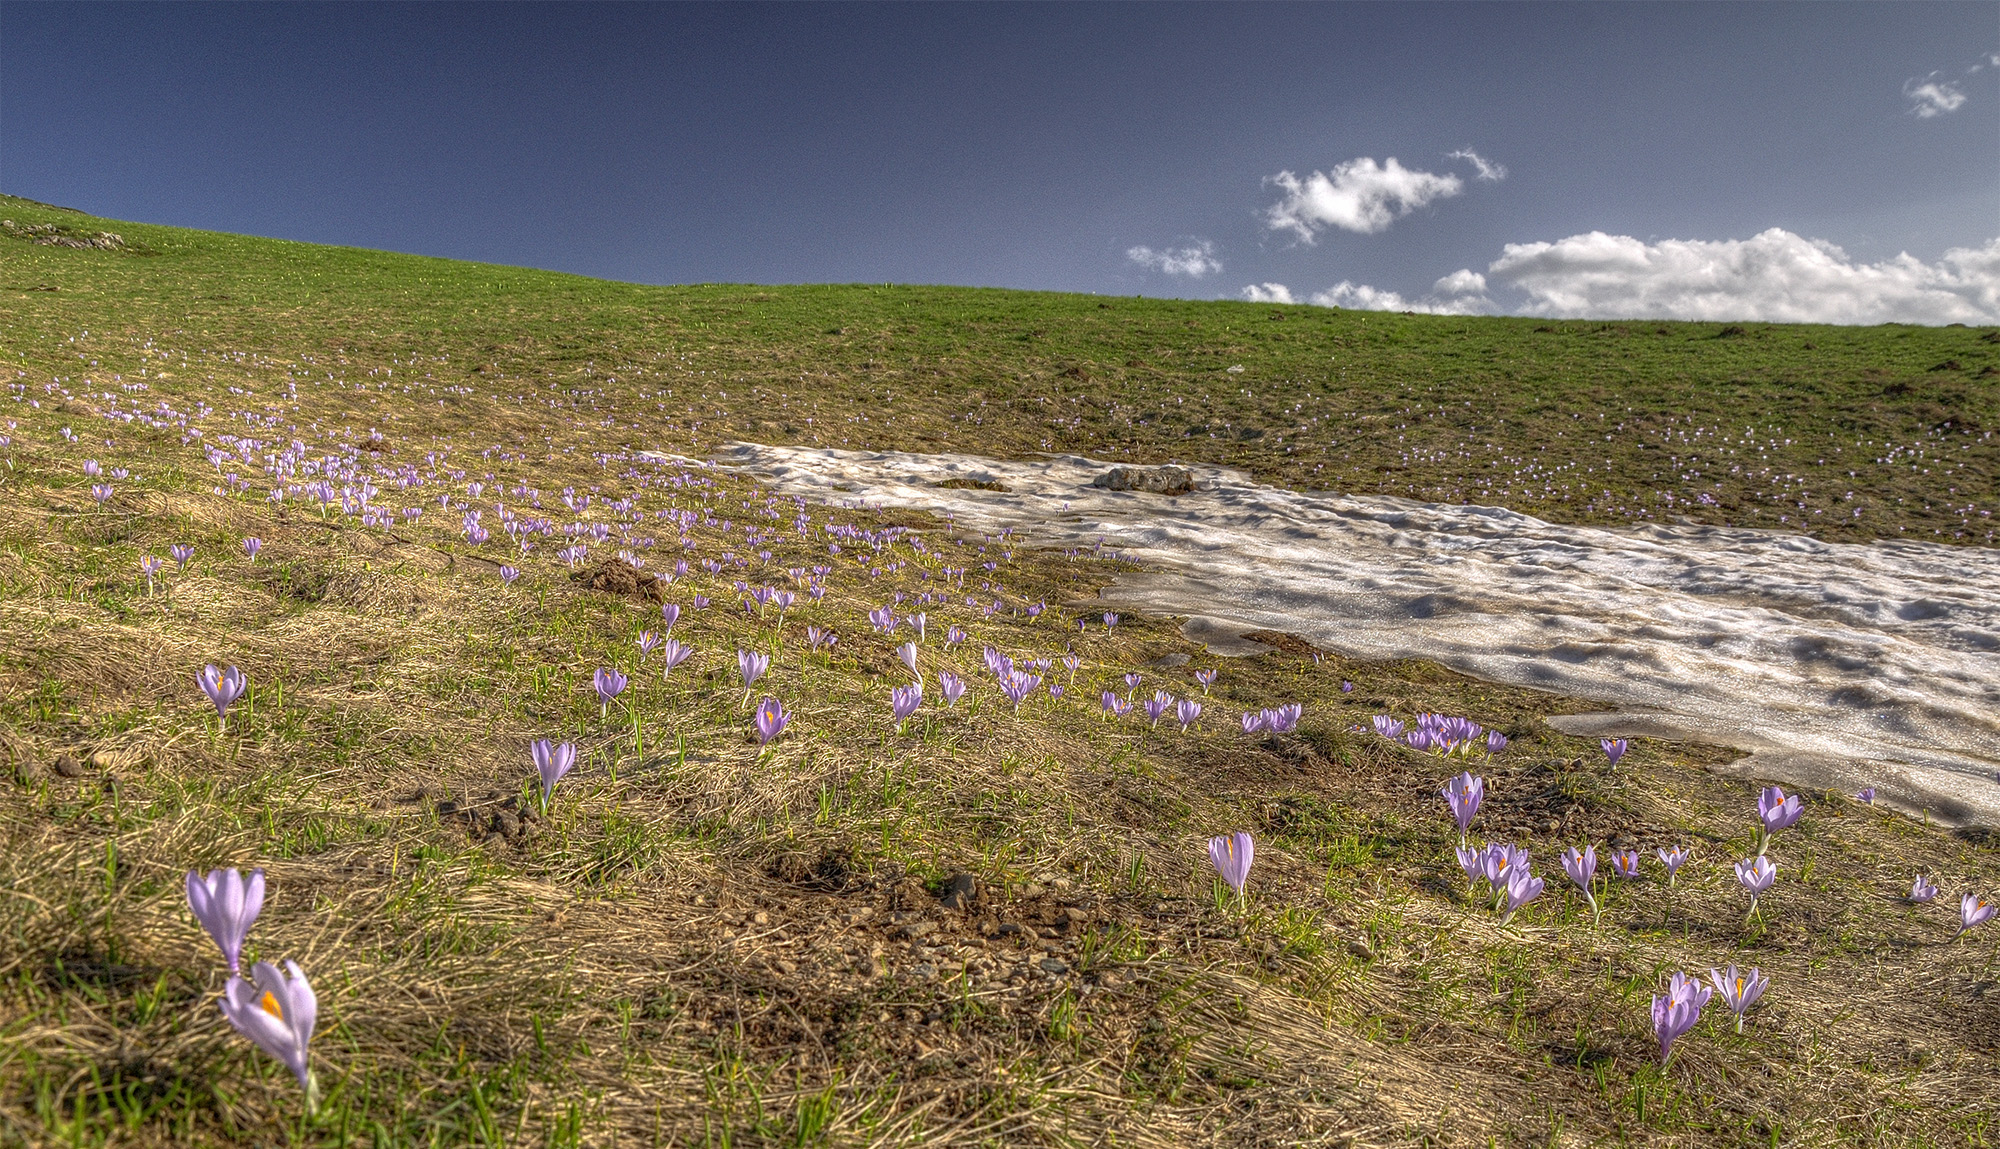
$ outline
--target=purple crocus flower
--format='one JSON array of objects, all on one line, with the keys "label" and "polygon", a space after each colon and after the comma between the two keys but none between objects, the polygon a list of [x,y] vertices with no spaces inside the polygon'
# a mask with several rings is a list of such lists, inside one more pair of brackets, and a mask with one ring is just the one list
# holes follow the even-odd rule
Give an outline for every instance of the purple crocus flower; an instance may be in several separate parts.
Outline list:
[{"label": "purple crocus flower", "polygon": [[140,569],[147,581],[149,594],[153,592],[155,580],[164,564],[160,558],[148,555],[142,556],[139,562]]},{"label": "purple crocus flower", "polygon": [[1191,699],[1185,699],[1178,702],[1176,708],[1176,716],[1183,734],[1197,720],[1203,709],[1202,704]]},{"label": "purple crocus flower", "polygon": [[1267,715],[1263,712],[1246,712],[1241,715],[1240,721],[1243,732],[1247,735],[1259,732],[1265,728]]},{"label": "purple crocus flower", "polygon": [[1652,1016],[1663,1065],[1670,1061],[1672,1045],[1681,1036],[1691,1030],[1698,1021],[1701,1010],[1713,992],[1679,972],[1672,976],[1667,995],[1654,995],[1652,1006]]},{"label": "purple crocus flower", "polygon": [[288,960],[285,964],[289,978],[269,962],[258,962],[253,968],[251,982],[235,976],[227,982],[220,1008],[235,1029],[291,1069],[306,1093],[308,1112],[317,1108],[317,1091],[309,1069],[309,1046],[317,1016],[317,997],[297,963]]},{"label": "purple crocus flower", "polygon": [[1741,1033],[1744,1012],[1759,999],[1770,982],[1755,966],[1745,975],[1732,964],[1725,972],[1710,968],[1709,979],[1715,991],[1735,1015],[1735,1032]]},{"label": "purple crocus flower", "polygon": [[1614,851],[1611,858],[1614,873],[1622,879],[1631,880],[1637,879],[1641,876],[1640,865],[1640,856],[1637,850]]},{"label": "purple crocus flower", "polygon": [[948,628],[946,635],[946,646],[954,646],[966,641],[967,637],[966,632],[960,627],[954,625]]},{"label": "purple crocus flower", "polygon": [[1372,718],[1371,722],[1374,729],[1381,737],[1392,740],[1400,739],[1406,726],[1402,721],[1394,719],[1386,715],[1377,715]]},{"label": "purple crocus flower", "polygon": [[1471,821],[1483,801],[1484,787],[1483,778],[1467,772],[1447,781],[1440,792],[1447,802],[1459,830],[1462,846]]},{"label": "purple crocus flower", "polygon": [[177,565],[177,569],[183,569],[192,558],[195,553],[195,548],[189,544],[175,544],[169,547],[169,553]]},{"label": "purple crocus flower", "polygon": [[954,706],[965,693],[967,688],[965,680],[950,671],[941,671],[938,676],[940,689],[948,707]]},{"label": "purple crocus flower", "polygon": [[498,569],[498,574],[504,584],[511,585],[518,577],[519,573],[518,569],[510,565],[503,564]]},{"label": "purple crocus flower", "polygon": [[1734,868],[1739,881],[1751,895],[1750,915],[1756,912],[1758,898],[1775,883],[1776,866],[1762,854],[1736,863]]},{"label": "purple crocus flower", "polygon": [[243,548],[250,560],[254,562],[262,546],[261,539],[254,537],[245,537],[242,541]]},{"label": "purple crocus flower", "polygon": [[1485,868],[1485,851],[1461,844],[1456,850],[1456,857],[1470,884],[1483,879]]},{"label": "purple crocus flower", "polygon": [[1857,800],[1867,804],[1872,804],[1875,798],[1876,792],[1874,787],[1865,787],[1859,791],[1856,795]]},{"label": "purple crocus flower", "polygon": [[1505,896],[1507,886],[1515,873],[1528,868],[1530,860],[1528,850],[1505,843],[1489,843],[1482,855],[1482,875],[1494,891],[1496,909],[1500,906]]},{"label": "purple crocus flower", "polygon": [[664,603],[660,608],[663,621],[663,633],[670,635],[671,631],[681,614],[681,609],[679,605],[674,603]]},{"label": "purple crocus flower", "polygon": [[226,728],[226,713],[230,706],[247,691],[247,679],[240,670],[232,666],[220,671],[213,665],[206,665],[198,675],[199,684],[217,710],[220,728]]},{"label": "purple crocus flower", "polygon": [[1581,852],[1572,847],[1565,851],[1561,860],[1567,876],[1582,890],[1591,909],[1594,923],[1600,913],[1592,888],[1597,862],[1594,846],[1587,845]]},{"label": "purple crocus flower", "polygon": [[1129,711],[1131,705],[1129,701],[1112,691],[1106,690],[1101,695],[1101,703],[1106,716],[1115,718],[1121,717]]},{"label": "purple crocus flower", "polygon": [[1062,683],[1050,680],[1047,684],[1047,692],[1052,700],[1060,700],[1063,696],[1065,691]]},{"label": "purple crocus flower", "polygon": [[94,500],[101,506],[111,498],[115,492],[111,485],[99,483],[91,486],[91,494]]},{"label": "purple crocus flower", "polygon": [[1522,866],[1509,873],[1504,890],[1504,911],[1500,924],[1504,926],[1518,909],[1541,894],[1546,886],[1544,880],[1533,876],[1526,867]]},{"label": "purple crocus flower", "polygon": [[629,679],[615,668],[600,668],[594,674],[594,686],[601,699],[601,714],[608,714],[608,703],[625,689]]},{"label": "purple crocus flower", "polygon": [[1488,731],[1486,742],[1488,755],[1502,753],[1509,745],[1509,739],[1503,734],[1496,730]]},{"label": "purple crocus flower", "polygon": [[1938,892],[1938,888],[1935,884],[1928,882],[1922,874],[1918,874],[1915,878],[1909,896],[1909,900],[1914,903],[1927,903],[1933,900]]},{"label": "purple crocus flower", "polygon": [[748,702],[752,686],[768,669],[769,657],[758,652],[738,649],[739,675],[745,687],[744,703]]},{"label": "purple crocus flower", "polygon": [[1961,907],[1961,926],[1951,939],[1955,941],[1957,937],[1993,918],[2000,910],[2000,906],[1972,893],[1967,893],[1962,896]]},{"label": "purple crocus flower", "polygon": [[645,630],[640,632],[635,641],[640,651],[642,660],[660,645],[662,640],[660,635],[650,630]]},{"label": "purple crocus flower", "polygon": [[672,670],[688,658],[693,652],[692,648],[676,640],[668,638],[661,645],[663,665],[663,682],[667,679]]},{"label": "purple crocus flower", "polygon": [[1026,697],[1042,683],[1040,676],[1021,671],[1009,671],[1001,680],[1002,691],[1014,704],[1017,715]]},{"label": "purple crocus flower", "polygon": [[1600,744],[1609,761],[1610,765],[1615,766],[1628,750],[1627,739],[1603,739]]},{"label": "purple crocus flower", "polygon": [[1687,860],[1690,855],[1688,849],[1678,846],[1656,851],[1659,858],[1668,871],[1670,887],[1674,884],[1678,870]]},{"label": "purple crocus flower", "polygon": [[1240,831],[1226,836],[1211,838],[1208,843],[1209,858],[1223,880],[1238,896],[1239,902],[1243,900],[1247,876],[1254,859],[1254,844],[1251,834]]},{"label": "purple crocus flower", "polygon": [[221,951],[232,975],[239,973],[241,950],[248,930],[260,913],[265,894],[265,878],[263,869],[253,870],[247,879],[234,868],[211,870],[204,879],[196,870],[186,874],[187,899],[192,913]]},{"label": "purple crocus flower", "polygon": [[922,697],[922,687],[920,682],[892,689],[892,711],[894,715],[896,728],[900,731],[904,722],[920,708]]},{"label": "purple crocus flower", "polygon": [[1115,613],[1106,612],[1103,616],[1103,621],[1108,632],[1118,624],[1119,616]]},{"label": "purple crocus flower", "polygon": [[917,675],[918,646],[913,642],[906,642],[897,649],[898,657],[913,675]]},{"label": "purple crocus flower", "polygon": [[1156,727],[1161,718],[1175,703],[1173,696],[1164,691],[1156,691],[1155,696],[1143,704],[1151,726]]},{"label": "purple crocus flower", "polygon": [[1218,670],[1211,668],[1196,671],[1193,676],[1201,686],[1205,695],[1209,692],[1209,689],[1218,677]]},{"label": "purple crocus flower", "polygon": [[531,756],[542,782],[541,807],[546,812],[553,788],[573,767],[576,757],[576,747],[568,742],[553,745],[548,739],[541,739],[531,744]]},{"label": "purple crocus flower", "polygon": [[1128,698],[1134,693],[1142,680],[1142,676],[1136,672],[1131,672],[1123,676],[1123,681],[1128,687]]},{"label": "purple crocus flower", "polygon": [[1355,688],[1354,684],[1350,681],[1343,681],[1341,687],[1342,693],[1352,693]]},{"label": "purple crocus flower", "polygon": [[782,731],[789,718],[781,703],[774,698],[766,697],[760,702],[755,715],[754,724],[760,746],[766,745]]},{"label": "purple crocus flower", "polygon": [[1758,836],[1758,851],[1761,856],[1767,849],[1771,836],[1794,825],[1802,815],[1801,799],[1796,795],[1787,796],[1780,787],[1774,785],[1763,790],[1758,801],[1758,812],[1761,824]]}]

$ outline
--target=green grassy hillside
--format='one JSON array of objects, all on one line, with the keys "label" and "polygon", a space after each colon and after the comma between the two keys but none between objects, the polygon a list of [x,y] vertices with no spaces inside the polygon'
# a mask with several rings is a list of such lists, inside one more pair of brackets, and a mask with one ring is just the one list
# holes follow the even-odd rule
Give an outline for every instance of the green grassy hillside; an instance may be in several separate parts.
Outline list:
[{"label": "green grassy hillside", "polygon": [[[1985,331],[1520,322],[928,288],[646,288],[512,269],[117,223],[8,198],[0,203],[0,894],[0,1146],[596,1146],[1993,1145],[1999,923],[1956,935],[1962,898],[2000,886],[2000,844],[1822,792],[1767,846],[1778,880],[1752,907],[1733,866],[1756,853],[1756,788],[1708,771],[1728,752],[1640,739],[1620,761],[1543,721],[1582,702],[1474,681],[1426,662],[1360,662],[1276,633],[1256,657],[1216,659],[1164,618],[1107,618],[1086,604],[1122,564],[959,531],[925,516],[796,505],[714,469],[639,458],[652,447],[694,457],[728,439],[1238,463],[1280,483],[1498,502],[1573,522],[1686,516],[1862,539],[1881,532],[1986,544],[1993,496],[1996,344]],[[319,1000],[308,1061],[318,1099],[224,1019],[228,966],[189,907],[187,872],[261,869],[269,892],[242,962],[295,960]],[[1469,843],[1523,846],[1546,889],[1509,916],[1461,868],[1440,785],[1465,770],[1486,780]],[[1718,999],[1663,1065],[1649,1010],[1675,974],[1737,964],[1772,978],[1739,1027]],[[1509,740],[1430,753],[1376,733],[1375,717],[1464,716]],[[1207,842],[1243,830],[1256,846],[1240,898],[1217,881]],[[1563,875],[1561,851],[1590,844],[1604,858],[1591,903]],[[576,765],[545,793],[530,744],[572,745]],[[237,668],[247,689],[224,710],[203,694],[203,667]],[[926,686],[913,714],[895,718],[907,642]],[[248,993],[242,1017],[298,1019],[299,1004]],[[789,718],[767,742],[754,727],[768,700]],[[1617,850],[1639,851],[1635,878],[1606,878]],[[1902,897],[1921,873],[1943,891],[1927,904]],[[1292,703],[1296,726],[1245,731]],[[1139,713],[1162,690],[1193,709]]]},{"label": "green grassy hillside", "polygon": [[[0,198],[0,211],[17,222],[123,235],[125,252],[6,243],[3,337],[24,377],[67,376],[89,360],[113,375],[153,366],[161,392],[211,377],[256,390],[304,380],[387,383],[395,372],[431,387],[457,387],[439,426],[472,425],[495,413],[573,434],[555,415],[593,409],[612,422],[593,437],[606,445],[680,444],[695,453],[733,437],[871,448],[1073,452],[1111,459],[1227,461],[1283,485],[1504,505],[1565,523],[1672,518],[1805,531],[1848,542],[1889,534],[1989,544],[2000,487],[2000,329],[1575,322],[1447,317],[927,287],[640,287],[541,272],[95,220]],[[373,417],[380,402],[364,402],[350,416]]]}]

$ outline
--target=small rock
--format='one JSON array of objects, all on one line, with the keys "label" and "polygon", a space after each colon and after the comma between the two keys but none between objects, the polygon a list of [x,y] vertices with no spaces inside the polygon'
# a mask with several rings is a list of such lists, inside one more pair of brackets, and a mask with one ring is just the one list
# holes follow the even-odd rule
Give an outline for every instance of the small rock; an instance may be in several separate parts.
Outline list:
[{"label": "small rock", "polygon": [[12,748],[12,772],[15,779],[22,785],[33,785],[43,780],[47,773],[46,769],[37,759],[30,748],[25,744],[17,743]]},{"label": "small rock", "polygon": [[1060,976],[1068,973],[1070,967],[1068,963],[1059,958],[1049,957],[1040,960],[1037,964],[1042,971],[1054,976]]},{"label": "small rock", "polygon": [[1348,953],[1358,960],[1365,962],[1373,960],[1375,955],[1370,947],[1364,942],[1360,940],[1349,941],[1347,948]]},{"label": "small rock", "polygon": [[900,932],[905,936],[913,940],[923,937],[935,930],[936,923],[918,920],[909,922],[903,925]]},{"label": "small rock", "polygon": [[944,908],[955,911],[964,911],[970,908],[977,898],[978,892],[978,881],[973,875],[961,872],[950,876],[946,881],[945,888],[940,898],[940,903]]},{"label": "small rock", "polygon": [[1636,848],[1638,844],[1637,839],[1628,833],[1622,831],[1612,835],[1608,840],[1607,844],[1613,848],[1623,850]]},{"label": "small rock", "polygon": [[55,758],[54,771],[62,777],[72,779],[84,777],[86,773],[86,767],[74,754],[64,753]]},{"label": "small rock", "polygon": [[519,818],[509,811],[502,810],[495,813],[491,821],[491,833],[510,841],[519,838],[522,832],[522,824]]}]

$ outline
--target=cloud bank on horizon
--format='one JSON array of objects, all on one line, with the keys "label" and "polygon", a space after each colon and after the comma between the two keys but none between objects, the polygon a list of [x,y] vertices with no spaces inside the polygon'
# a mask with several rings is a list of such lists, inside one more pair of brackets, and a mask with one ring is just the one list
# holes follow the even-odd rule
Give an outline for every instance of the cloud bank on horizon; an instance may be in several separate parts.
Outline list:
[{"label": "cloud bank on horizon", "polygon": [[[1483,273],[1464,268],[1435,281],[1430,292],[1418,298],[1346,281],[1300,299],[1281,282],[1246,285],[1239,294],[1248,301],[1438,314],[1508,314],[1557,318],[1788,322],[1843,324],[1980,324],[2000,322],[2000,237],[1979,248],[1951,248],[1929,265],[1905,253],[1877,263],[1856,262],[1834,244],[1773,227],[1747,240],[1642,240],[1595,231],[1550,242],[1508,244]],[[1495,287],[1519,293],[1512,307],[1493,299]]]}]

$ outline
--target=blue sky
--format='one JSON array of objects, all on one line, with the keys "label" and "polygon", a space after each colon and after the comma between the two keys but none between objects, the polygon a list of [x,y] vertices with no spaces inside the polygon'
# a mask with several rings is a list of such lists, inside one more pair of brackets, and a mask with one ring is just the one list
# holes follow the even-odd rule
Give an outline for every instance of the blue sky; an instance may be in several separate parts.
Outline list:
[{"label": "blue sky", "polygon": [[644,282],[906,282],[1202,297],[1251,297],[1472,312],[2000,322],[2000,4],[1947,4],[772,5],[0,5],[0,189],[113,217],[517,264]]}]

